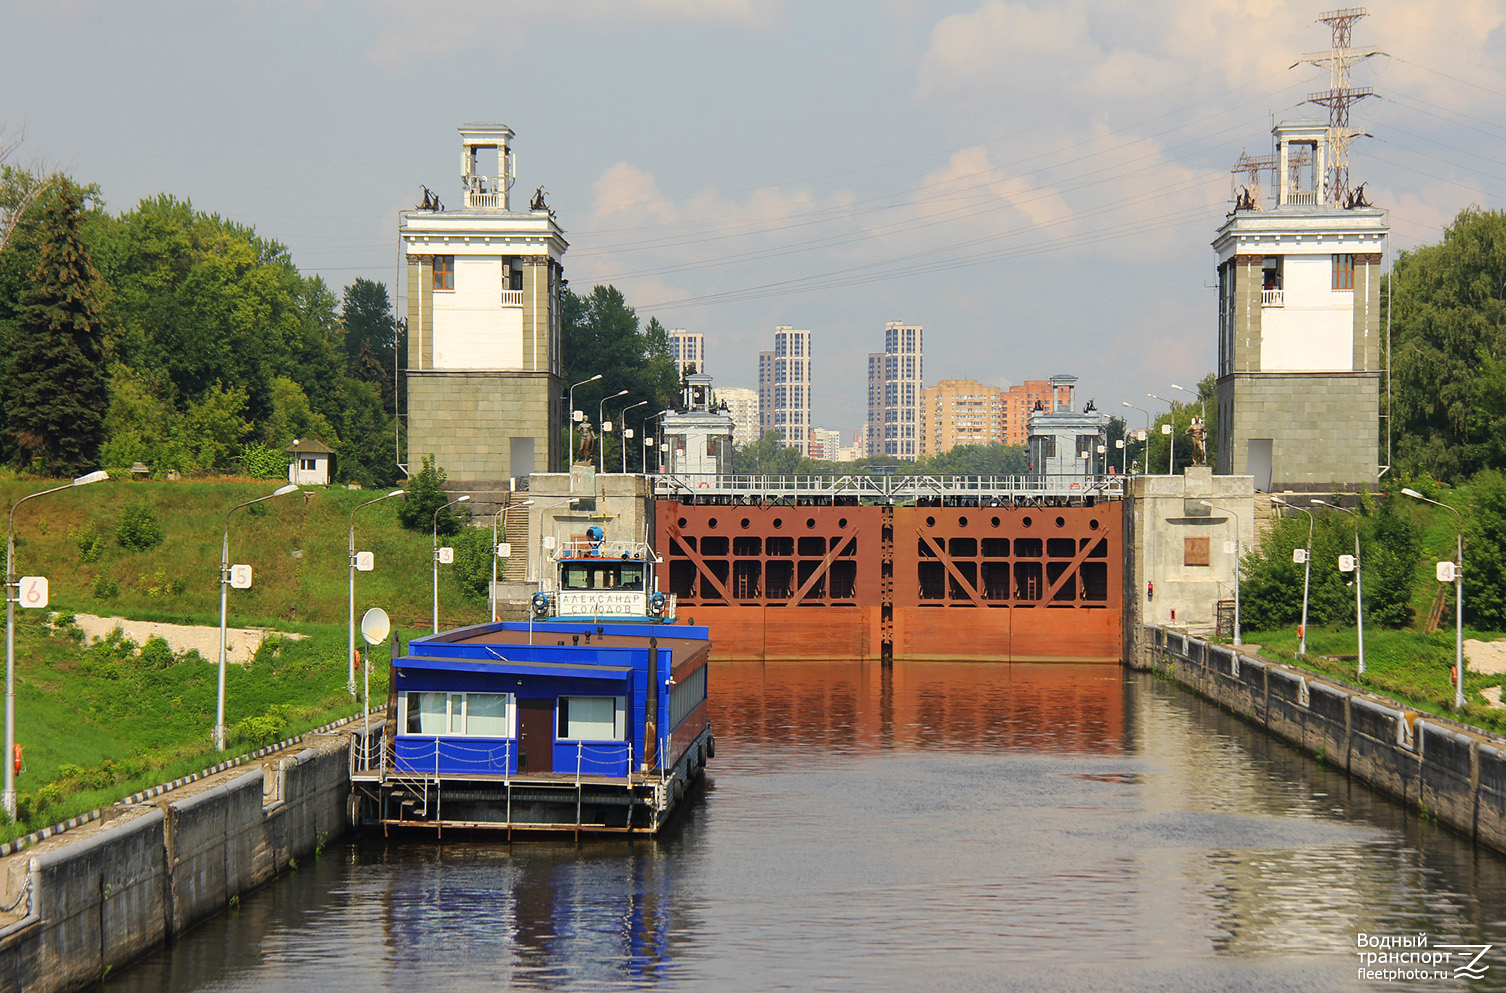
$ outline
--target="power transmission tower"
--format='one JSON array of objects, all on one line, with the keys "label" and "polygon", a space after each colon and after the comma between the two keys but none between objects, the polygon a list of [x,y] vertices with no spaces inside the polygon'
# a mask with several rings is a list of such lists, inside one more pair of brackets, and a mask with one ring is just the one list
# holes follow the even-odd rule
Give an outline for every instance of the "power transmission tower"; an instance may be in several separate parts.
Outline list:
[{"label": "power transmission tower", "polygon": [[1328,203],[1341,207],[1349,198],[1348,146],[1360,133],[1350,129],[1350,106],[1360,100],[1373,95],[1371,87],[1351,87],[1350,69],[1353,65],[1382,52],[1376,48],[1355,49],[1351,45],[1352,28],[1355,22],[1368,15],[1364,6],[1332,10],[1320,14],[1317,20],[1330,26],[1332,34],[1331,49],[1326,53],[1308,53],[1300,60],[1320,68],[1327,66],[1330,73],[1329,90],[1309,94],[1308,101],[1329,108],[1328,142],[1330,155]]}]

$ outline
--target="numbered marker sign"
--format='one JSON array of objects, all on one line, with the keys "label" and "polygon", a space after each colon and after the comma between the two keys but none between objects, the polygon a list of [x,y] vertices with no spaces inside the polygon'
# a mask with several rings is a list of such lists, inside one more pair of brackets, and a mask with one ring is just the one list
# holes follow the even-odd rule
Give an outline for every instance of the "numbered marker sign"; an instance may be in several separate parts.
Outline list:
[{"label": "numbered marker sign", "polygon": [[1341,555],[1338,559],[1338,566],[1340,571],[1347,573],[1355,571],[1356,563],[1355,557],[1351,555]]},{"label": "numbered marker sign", "polygon": [[445,546],[438,549],[438,561],[442,564],[451,564],[454,560],[454,551],[453,547]]},{"label": "numbered marker sign", "polygon": [[1292,560],[1295,564],[1305,564],[1307,561],[1307,550],[1304,548],[1297,548],[1293,550]]},{"label": "numbered marker sign", "polygon": [[1170,435],[1172,432],[1172,426],[1168,423],[1160,426],[1160,430],[1163,435]]},{"label": "numbered marker sign", "polygon": [[36,576],[20,577],[18,594],[19,604],[24,608],[44,608],[48,606],[49,598],[49,585],[46,577]]},{"label": "numbered marker sign", "polygon": [[504,542],[498,544],[496,547],[496,557],[510,557],[511,552],[510,543]]},{"label": "numbered marker sign", "polygon": [[361,551],[356,553],[355,560],[355,567],[357,571],[364,572],[369,572],[374,570],[374,554],[369,551]]},{"label": "numbered marker sign", "polygon": [[253,577],[252,567],[248,564],[235,564],[230,567],[230,587],[237,589],[248,589],[252,587]]},{"label": "numbered marker sign", "polygon": [[1450,583],[1455,581],[1456,577],[1455,563],[1451,561],[1440,561],[1436,563],[1436,573],[1437,581],[1445,583]]},{"label": "numbered marker sign", "polygon": [[1236,554],[1237,550],[1236,542],[1226,540],[1224,543],[1224,553],[1231,555]]}]

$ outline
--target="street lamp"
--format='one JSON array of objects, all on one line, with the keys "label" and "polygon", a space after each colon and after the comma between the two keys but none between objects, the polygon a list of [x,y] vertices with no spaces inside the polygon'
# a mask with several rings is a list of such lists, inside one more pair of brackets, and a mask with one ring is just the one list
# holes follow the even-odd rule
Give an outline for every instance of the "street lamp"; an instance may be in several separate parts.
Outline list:
[{"label": "street lamp", "polygon": [[619,415],[619,421],[621,425],[622,437],[621,450],[623,473],[627,474],[627,462],[626,457],[627,443],[632,437],[632,433],[626,424],[626,414],[628,410],[648,404],[649,400],[644,400],[623,408]]},{"label": "street lamp", "polygon": [[216,720],[213,732],[214,746],[217,752],[225,748],[225,731],[224,720],[227,650],[227,596],[231,581],[231,572],[228,553],[228,537],[229,521],[235,510],[298,491],[299,485],[290,483],[264,496],[235,505],[226,514],[222,540],[220,633],[218,667]]},{"label": "street lamp", "polygon": [[352,509],[350,516],[348,549],[349,553],[348,628],[348,690],[353,699],[356,691],[354,675],[356,654],[355,642],[354,592],[355,573],[357,569],[357,557],[354,534],[355,511],[390,498],[404,496],[406,491],[399,489],[365,502]]},{"label": "street lamp", "polygon": [[438,582],[439,547],[437,540],[437,516],[444,510],[453,505],[469,501],[471,497],[468,493],[446,503],[436,509],[433,515],[433,553],[432,558],[433,580],[433,633],[438,634],[439,611]]},{"label": "street lamp", "polygon": [[1148,459],[1148,442],[1150,434],[1151,416],[1149,411],[1127,402],[1122,402],[1122,406],[1140,411],[1146,415],[1146,437],[1145,441],[1147,458],[1147,462],[1145,467],[1147,475],[1149,470]]},{"label": "street lamp", "polygon": [[[1169,441],[1168,468],[1168,475],[1174,475],[1174,447],[1175,429],[1174,402],[1168,399],[1155,394],[1147,394],[1150,398],[1159,400],[1168,403],[1170,420],[1168,425],[1170,429],[1167,433]],[[1148,450],[1148,438],[1147,440],[1147,452]]]},{"label": "street lamp", "polygon": [[492,575],[490,591],[490,616],[493,623],[497,622],[496,603],[497,568],[496,561],[499,556],[498,531],[498,518],[506,511],[515,507],[525,507],[531,505],[535,502],[530,499],[517,504],[508,504],[501,507],[494,513],[492,543]]},{"label": "street lamp", "polygon": [[1296,510],[1305,514],[1309,517],[1309,530],[1307,543],[1304,555],[1304,590],[1301,621],[1299,632],[1300,643],[1299,654],[1305,656],[1307,652],[1306,634],[1309,598],[1309,590],[1311,553],[1314,519],[1313,514],[1309,510],[1292,505],[1280,497],[1273,495],[1271,499],[1275,503],[1292,510]]},{"label": "street lamp", "polygon": [[1128,447],[1126,438],[1122,437],[1115,440],[1115,447],[1122,451],[1122,455],[1121,476],[1127,476],[1127,461]]},{"label": "street lamp", "polygon": [[14,752],[14,656],[15,606],[19,597],[19,582],[14,569],[14,514],[20,504],[28,500],[74,487],[109,479],[105,471],[96,471],[78,477],[67,484],[27,495],[14,503],[9,510],[6,550],[6,630],[5,723],[4,752],[5,774],[4,778],[3,807],[9,818],[14,822],[16,810],[16,796],[14,780],[15,768],[11,758]]},{"label": "street lamp", "polygon": [[1355,562],[1354,566],[1357,610],[1357,629],[1358,645],[1357,676],[1363,676],[1365,672],[1365,663],[1363,633],[1362,566],[1360,546],[1360,526],[1358,513],[1335,504],[1328,503],[1320,498],[1312,498],[1310,503],[1328,507],[1354,517],[1355,528]]},{"label": "street lamp", "polygon": [[570,409],[568,413],[569,427],[569,450],[567,454],[567,472],[570,465],[573,465],[574,455],[573,430],[576,412],[573,405],[573,392],[576,387],[602,379],[603,374],[599,373],[586,380],[573,384],[569,389],[569,405]]},{"label": "street lamp", "polygon": [[1200,402],[1200,413],[1199,417],[1204,429],[1206,433],[1206,402],[1201,392],[1188,389],[1175,384],[1171,384],[1172,388],[1192,395],[1198,398]]},{"label": "street lamp", "polygon": [[1456,599],[1456,653],[1455,676],[1455,711],[1461,711],[1464,703],[1463,683],[1465,662],[1462,650],[1462,516],[1456,508],[1429,498],[1410,488],[1403,488],[1400,492],[1415,499],[1448,509],[1455,514],[1458,524],[1457,535],[1456,558],[1454,565],[1454,576]]},{"label": "street lamp", "polygon": [[1227,508],[1217,507],[1207,500],[1199,500],[1199,504],[1231,515],[1236,520],[1234,578],[1235,600],[1234,633],[1233,644],[1238,647],[1242,644],[1241,635],[1240,608],[1240,552],[1241,548],[1240,537],[1241,522],[1238,514]]},{"label": "street lamp", "polygon": [[599,404],[598,426],[600,431],[600,439],[598,444],[599,452],[599,472],[605,473],[604,461],[605,457],[605,440],[608,430],[604,416],[604,407],[606,399],[615,399],[627,395],[629,391],[624,389],[617,393],[603,398]]}]

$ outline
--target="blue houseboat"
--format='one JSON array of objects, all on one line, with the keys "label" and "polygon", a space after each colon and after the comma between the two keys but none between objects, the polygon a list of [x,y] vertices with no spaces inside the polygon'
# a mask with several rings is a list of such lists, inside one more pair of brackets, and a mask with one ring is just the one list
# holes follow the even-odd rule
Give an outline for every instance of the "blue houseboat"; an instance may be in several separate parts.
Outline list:
[{"label": "blue houseboat", "polygon": [[[559,584],[543,590],[544,611],[535,599],[535,619],[478,625],[411,640],[407,653],[393,662],[382,748],[352,778],[385,829],[404,827],[599,832],[654,833],[660,829],[715,750],[707,708],[707,666],[710,644],[706,627],[671,623],[672,606],[652,588],[652,552],[607,547],[594,527],[582,547],[565,547],[557,556]],[[555,619],[571,593],[583,595],[569,609],[576,619]]]}]

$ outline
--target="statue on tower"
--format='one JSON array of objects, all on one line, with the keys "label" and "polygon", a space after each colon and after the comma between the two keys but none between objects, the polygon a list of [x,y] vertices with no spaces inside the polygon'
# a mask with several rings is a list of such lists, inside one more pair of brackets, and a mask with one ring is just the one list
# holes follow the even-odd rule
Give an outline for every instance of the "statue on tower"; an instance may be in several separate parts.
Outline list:
[{"label": "statue on tower", "polygon": [[1205,465],[1206,455],[1206,429],[1202,418],[1194,416],[1187,431],[1192,441],[1194,456],[1194,465],[1199,466]]},{"label": "statue on tower", "polygon": [[597,436],[589,421],[585,420],[581,423],[580,435],[575,462],[582,464],[594,464],[596,457],[596,448]]}]

